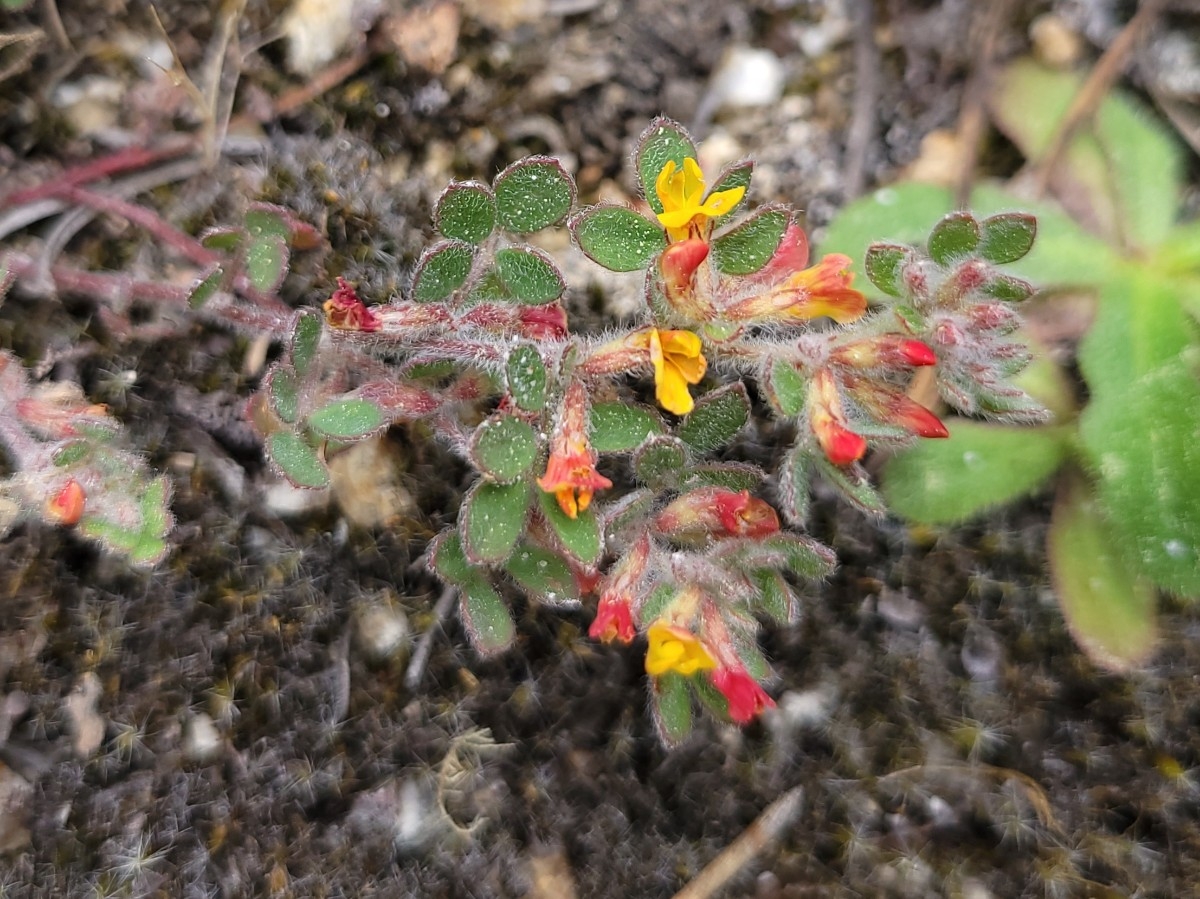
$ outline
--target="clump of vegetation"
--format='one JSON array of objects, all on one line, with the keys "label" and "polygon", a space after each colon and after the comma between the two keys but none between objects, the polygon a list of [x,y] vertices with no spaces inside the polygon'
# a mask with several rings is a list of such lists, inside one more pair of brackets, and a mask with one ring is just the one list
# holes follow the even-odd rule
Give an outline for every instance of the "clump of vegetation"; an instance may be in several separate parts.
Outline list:
[{"label": "clump of vegetation", "polygon": [[[458,593],[461,619],[475,649],[486,656],[507,650],[516,631],[508,600],[517,593],[538,604],[575,608],[598,596],[591,637],[625,644],[644,634],[653,713],[664,743],[676,743],[690,732],[696,702],[722,720],[746,725],[774,703],[763,686],[772,673],[756,642],[760,619],[792,622],[800,611],[795,579],[822,579],[836,564],[832,550],[804,534],[812,478],[821,476],[859,510],[879,516],[886,512],[861,463],[869,448],[949,436],[940,419],[904,392],[914,369],[932,368],[943,399],[962,411],[1024,424],[1044,420],[1043,407],[1010,382],[1031,357],[1010,335],[1020,322],[1011,305],[1032,293],[1031,285],[998,270],[1029,252],[1036,224],[1025,214],[948,215],[933,228],[926,249],[879,243],[865,251],[866,274],[889,299],[873,310],[852,283],[850,256],[832,253],[810,266],[807,240],[790,208],[769,203],[743,215],[754,164],[740,161],[706,182],[692,138],[675,122],[658,118],[640,136],[634,157],[646,209],[607,204],[576,210],[575,182],[556,159],[536,155],[511,164],[490,183],[452,182],[436,202],[435,221],[442,237],[420,257],[407,298],[368,306],[344,279],[322,307],[285,315],[276,296],[293,247],[313,244],[314,232],[278,206],[252,205],[239,227],[213,230],[197,242],[148,215],[141,218],[204,267],[193,289],[167,298],[218,321],[288,341],[247,410],[274,467],[299,488],[329,485],[328,459],[398,422],[422,422],[479,472],[454,525],[436,537],[427,551],[429,566]],[[19,468],[13,493],[26,511],[81,530],[141,565],[161,559],[169,526],[166,482],[142,475],[138,462],[106,446],[103,410],[82,402],[55,406],[31,398],[6,407],[2,436]],[[563,303],[566,281],[551,256],[525,242],[527,235],[564,223],[583,254],[613,272],[645,271],[644,304],[634,321],[592,337],[571,333]],[[796,436],[775,473],[720,456],[752,420],[751,384],[772,417],[791,424]],[[38,428],[53,411],[53,443],[34,452],[13,420]],[[19,278],[35,269],[32,261],[13,253],[6,267]],[[8,362],[14,397],[26,391],[19,369]]]}]

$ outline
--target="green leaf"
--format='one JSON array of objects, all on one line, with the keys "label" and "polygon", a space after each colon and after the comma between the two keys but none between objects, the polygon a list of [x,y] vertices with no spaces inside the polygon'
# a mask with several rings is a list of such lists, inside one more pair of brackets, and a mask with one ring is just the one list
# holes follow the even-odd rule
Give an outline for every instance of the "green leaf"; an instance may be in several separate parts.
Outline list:
[{"label": "green leaf", "polygon": [[770,370],[763,386],[768,400],[775,411],[786,417],[793,417],[799,415],[805,405],[807,392],[807,382],[793,364],[781,359],[777,359],[772,362]]},{"label": "green leaf", "polygon": [[517,541],[523,533],[529,501],[530,485],[526,482],[511,484],[499,484],[480,480],[467,494],[460,513],[460,530],[466,556],[473,564],[493,564],[502,562],[509,557]]},{"label": "green leaf", "polygon": [[509,393],[518,407],[529,412],[539,412],[544,408],[547,394],[547,375],[545,366],[536,348],[529,344],[520,344],[513,348],[509,355],[506,367],[507,383]]},{"label": "green leaf", "polygon": [[509,607],[484,576],[478,574],[459,585],[460,597],[460,619],[474,649],[482,656],[490,656],[508,649],[515,637],[515,626]]},{"label": "green leaf", "polygon": [[363,437],[380,428],[386,424],[386,419],[377,404],[363,399],[347,399],[332,402],[309,415],[306,420],[307,425],[324,436],[341,440],[349,440]]},{"label": "green leaf", "polygon": [[[1053,184],[1065,204],[1079,219],[1092,223],[1115,243],[1129,242],[1142,247],[1153,247],[1165,238],[1174,220],[1182,185],[1182,162],[1178,146],[1161,127],[1154,125],[1145,110],[1124,93],[1109,90],[1091,122],[1083,125],[1076,133],[1054,174]],[[1001,128],[1031,160],[1042,158],[1067,111],[1082,85],[1082,74],[1051,71],[1029,60],[1017,61],[999,76],[992,109]]]},{"label": "green leaf", "polygon": [[329,482],[327,471],[314,449],[289,430],[269,435],[266,446],[269,457],[291,483],[299,487],[319,488],[327,486]]},{"label": "green leaf", "polygon": [[453,528],[448,528],[440,533],[431,543],[428,550],[431,569],[444,581],[459,586],[477,577],[479,573],[466,558],[458,531]]},{"label": "green leaf", "polygon": [[669,672],[651,681],[651,713],[661,742],[668,748],[677,746],[689,736],[692,730],[692,703],[688,681],[682,676],[673,672]]},{"label": "green leaf", "polygon": [[298,417],[299,396],[298,383],[295,372],[292,368],[281,363],[277,363],[267,376],[267,387],[272,409],[281,420],[290,424],[295,423]]},{"label": "green leaf", "polygon": [[435,205],[435,225],[444,236],[471,244],[480,244],[493,233],[497,218],[497,209],[495,197],[488,186],[476,181],[463,182],[453,182],[442,192]]},{"label": "green leaf", "polygon": [[752,579],[759,591],[758,606],[770,618],[782,624],[791,624],[798,620],[800,613],[800,604],[795,594],[779,571],[760,570],[752,573]]},{"label": "green leaf", "polygon": [[1035,287],[1027,281],[1007,275],[1001,275],[992,276],[979,290],[985,295],[1004,302],[1018,303],[1026,300],[1034,294]]},{"label": "green leaf", "polygon": [[946,423],[951,436],[944,440],[923,440],[887,461],[881,480],[882,493],[892,511],[908,519],[928,524],[950,524],[964,521],[992,507],[1005,504],[1039,489],[1061,466],[1071,451],[1071,430],[1060,426],[1030,428],[952,419]]},{"label": "green leaf", "polygon": [[65,444],[55,451],[52,457],[53,465],[60,468],[67,468],[80,462],[92,454],[92,443],[85,439],[78,439]]},{"label": "green leaf", "polygon": [[814,455],[800,446],[794,446],[786,454],[780,468],[779,488],[780,496],[780,510],[787,521],[793,525],[805,526],[811,503],[811,481],[816,465]]},{"label": "green leaf", "polygon": [[652,589],[636,612],[636,620],[642,627],[646,627],[662,616],[670,603],[676,596],[678,589],[674,584],[666,583],[661,583]]},{"label": "green leaf", "polygon": [[470,460],[485,478],[502,483],[511,483],[528,473],[537,458],[539,446],[535,431],[529,424],[509,414],[497,413],[479,425],[472,436],[469,448]]},{"label": "green leaf", "polygon": [[1116,270],[1101,288],[1096,316],[1079,349],[1079,363],[1089,388],[1098,400],[1116,400],[1123,395],[1129,385],[1158,367],[1173,363],[1188,346],[1196,342],[1196,331],[1181,304],[1180,283],[1157,275],[1153,270],[1143,266],[1125,265]]},{"label": "green leaf", "polygon": [[[194,310],[202,308],[221,288],[225,278],[225,272],[221,264],[215,264],[192,286],[188,299],[189,307]],[[3,290],[0,290],[0,299],[3,299]],[[4,286],[0,282],[0,287]]]},{"label": "green leaf", "polygon": [[593,509],[578,512],[576,519],[569,518],[559,507],[553,495],[539,490],[539,496],[541,509],[561,549],[572,558],[584,566],[592,566],[598,561],[602,547],[600,528]]},{"label": "green leaf", "polygon": [[541,603],[574,603],[580,600],[578,585],[569,565],[556,553],[537,547],[521,545],[514,552],[506,564],[507,571],[528,595]]},{"label": "green leaf", "polygon": [[444,300],[465,284],[470,273],[474,259],[475,250],[472,245],[457,240],[446,240],[436,244],[426,250],[418,262],[413,276],[412,299],[417,302],[433,302]]},{"label": "green leaf", "polygon": [[982,236],[978,250],[981,257],[992,264],[1004,264],[1014,262],[1024,257],[1032,249],[1037,231],[1037,221],[1035,217],[1026,213],[1002,213],[984,219],[980,224]]},{"label": "green leaf", "polygon": [[738,381],[705,395],[696,401],[693,411],[683,420],[677,431],[678,438],[688,445],[697,456],[705,456],[730,441],[748,423],[750,412],[750,402],[744,385]]},{"label": "green leaf", "polygon": [[943,217],[933,228],[928,239],[928,250],[932,259],[942,265],[948,265],[961,260],[975,251],[981,242],[981,230],[979,224],[971,214],[963,212],[953,212]]},{"label": "green leaf", "polygon": [[809,537],[797,534],[778,533],[764,538],[721,541],[710,551],[713,557],[741,570],[775,570],[786,568],[799,577],[808,578],[822,578],[830,575],[836,566],[836,557],[831,550]]},{"label": "green leaf", "polygon": [[678,169],[682,167],[684,158],[697,158],[697,152],[694,142],[683,127],[676,122],[664,117],[658,117],[652,121],[639,138],[635,158],[636,169],[646,200],[656,214],[662,212],[663,208],[656,191],[656,180],[668,161],[673,161]]},{"label": "green leaf", "polygon": [[498,175],[494,183],[494,189],[499,221],[506,230],[517,233],[528,233],[542,229],[558,222],[566,216],[575,200],[575,184],[558,160],[544,156],[532,156],[513,163]]},{"label": "green leaf", "polygon": [[286,238],[271,233],[248,243],[245,255],[245,266],[247,275],[254,287],[265,293],[272,293],[279,287],[287,271],[289,256]]},{"label": "green leaf", "polygon": [[1137,377],[1120,392],[1095,393],[1079,420],[1082,442],[1096,477],[1094,490],[1131,570],[1174,594],[1200,600],[1200,381],[1182,358]]},{"label": "green leaf", "polygon": [[901,276],[903,265],[915,255],[913,249],[906,245],[882,243],[873,243],[867,249],[864,261],[865,272],[870,281],[885,294],[894,297],[904,296],[904,287]]},{"label": "green leaf", "polygon": [[207,230],[200,238],[201,244],[206,248],[220,251],[231,252],[237,249],[246,234],[245,230],[240,228],[220,227]]},{"label": "green leaf", "polygon": [[740,187],[745,188],[747,192],[739,202],[731,207],[729,211],[714,219],[718,225],[728,220],[744,204],[751,182],[754,165],[753,160],[747,159],[732,163],[720,172],[708,191],[710,195]]},{"label": "green leaf", "polygon": [[550,257],[545,253],[530,247],[509,247],[497,251],[495,257],[498,273],[509,292],[517,299],[529,305],[541,305],[557,299],[565,290],[565,281]]},{"label": "green leaf", "polygon": [[845,469],[835,465],[828,460],[823,453],[812,453],[811,457],[817,471],[852,505],[864,513],[878,517],[887,514],[887,507],[878,493],[872,485],[862,466],[857,464]]},{"label": "green leaf", "polygon": [[656,414],[642,406],[619,403],[597,403],[591,407],[589,426],[589,438],[593,449],[600,453],[626,452],[638,448],[649,436],[663,434],[663,424]]},{"label": "green leaf", "polygon": [[728,462],[730,463],[705,463],[689,466],[682,486],[685,490],[689,490],[707,486],[720,487],[735,491],[750,490],[759,486],[765,478],[765,473],[758,466],[746,463]]},{"label": "green leaf", "polygon": [[253,243],[265,238],[278,238],[283,240],[285,244],[289,242],[291,235],[290,214],[286,209],[268,204],[259,203],[251,206],[244,216],[245,232]]},{"label": "green leaf", "polygon": [[791,213],[782,207],[766,206],[757,210],[734,228],[713,240],[711,246],[715,264],[721,272],[731,275],[749,275],[763,268],[775,253],[791,219]]},{"label": "green leaf", "polygon": [[1157,642],[1156,595],[1152,586],[1139,578],[1127,567],[1115,546],[1118,541],[1105,525],[1104,517],[1082,478],[1075,474],[1063,484],[1054,508],[1048,539],[1048,551],[1053,582],[1066,622],[1077,643],[1092,660],[1106,669],[1119,672],[1127,671],[1148,660]]},{"label": "green leaf", "polygon": [[297,316],[291,338],[291,358],[296,372],[302,379],[307,375],[318,348],[324,323],[321,315],[313,310],[305,309]]},{"label": "green leaf", "polygon": [[587,208],[574,217],[569,225],[573,238],[584,254],[603,267],[618,272],[641,270],[667,246],[666,234],[661,227],[626,207],[613,205],[600,205]]},{"label": "green leaf", "polygon": [[680,476],[684,474],[688,456],[686,446],[677,438],[666,436],[650,437],[634,453],[632,462],[635,475],[638,480],[655,489],[669,489],[678,483]]}]

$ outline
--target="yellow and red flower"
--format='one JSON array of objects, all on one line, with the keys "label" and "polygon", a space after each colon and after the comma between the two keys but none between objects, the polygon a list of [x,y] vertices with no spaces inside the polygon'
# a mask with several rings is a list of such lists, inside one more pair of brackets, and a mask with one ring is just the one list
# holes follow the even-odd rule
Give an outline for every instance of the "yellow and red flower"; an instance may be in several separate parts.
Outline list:
[{"label": "yellow and red flower", "polygon": [[588,508],[595,491],[611,487],[613,482],[598,473],[595,467],[596,455],[587,440],[587,391],[582,384],[576,381],[568,387],[563,400],[563,414],[554,436],[545,474],[536,481],[543,491],[553,494],[561,510],[571,519],[575,519],[579,512]]},{"label": "yellow and red flower", "polygon": [[657,219],[667,232],[670,242],[676,242],[691,237],[707,237],[712,228],[708,219],[724,215],[731,211],[746,193],[744,186],[714,192],[706,196],[706,186],[701,169],[694,158],[686,157],[681,168],[672,160],[668,161],[656,178],[655,190],[663,211],[657,214]]},{"label": "yellow and red flower", "polygon": [[372,332],[380,330],[382,324],[378,316],[363,303],[352,286],[344,278],[338,277],[338,287],[330,298],[322,306],[329,326],[335,329]]},{"label": "yellow and red flower", "polygon": [[707,370],[707,362],[702,353],[702,346],[699,336],[690,331],[651,328],[631,335],[631,345],[648,349],[650,361],[653,367],[656,386],[656,398],[660,406],[676,415],[685,415],[693,409],[694,403],[689,391],[689,386],[699,383]]},{"label": "yellow and red flower", "polygon": [[722,310],[722,315],[731,321],[752,321],[797,319],[808,320],[827,316],[842,324],[855,321],[866,312],[867,304],[864,294],[852,287],[853,277],[850,258],[840,254],[831,254],[824,257],[817,265],[794,272],[769,289],[730,304]]},{"label": "yellow and red flower", "polygon": [[761,538],[780,531],[780,523],[776,512],[769,504],[745,491],[738,492],[719,487],[703,487],[687,492],[673,501],[655,518],[654,527],[658,532],[676,541],[699,542],[714,538],[739,537]]},{"label": "yellow and red flower", "polygon": [[645,671],[655,677],[671,672],[689,676],[701,671],[714,670],[717,666],[715,659],[700,639],[687,629],[656,621],[648,630],[649,644],[645,660]]},{"label": "yellow and red flower", "polygon": [[57,524],[68,527],[76,524],[81,520],[86,502],[86,494],[83,488],[75,478],[69,478],[54,495],[46,501],[45,512],[46,518]]},{"label": "yellow and red flower", "polygon": [[850,465],[857,461],[866,453],[867,441],[848,427],[837,382],[828,368],[822,368],[815,375],[809,386],[809,420],[818,442],[826,456],[834,464],[840,466]]}]

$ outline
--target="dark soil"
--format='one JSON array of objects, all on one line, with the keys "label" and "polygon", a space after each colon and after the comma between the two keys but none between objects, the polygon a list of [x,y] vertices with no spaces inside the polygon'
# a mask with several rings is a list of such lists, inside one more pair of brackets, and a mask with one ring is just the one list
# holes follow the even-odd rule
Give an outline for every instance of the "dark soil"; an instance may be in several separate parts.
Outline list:
[{"label": "dark soil", "polygon": [[[282,518],[263,497],[273,479],[241,414],[262,370],[246,364],[253,344],[219,325],[153,309],[119,310],[132,330],[123,335],[89,298],[17,291],[0,308],[0,344],[109,405],[155,468],[174,474],[175,552],[153,573],[137,573],[66,533],[23,524],[0,543],[0,724],[7,738],[0,750],[0,896],[568,896],[546,872],[565,872],[579,897],[671,897],[789,788],[804,787],[801,817],[723,893],[742,896],[1191,896],[1200,880],[1200,688],[1200,620],[1192,608],[1163,609],[1163,646],[1148,669],[1127,678],[1103,674],[1072,645],[1045,575],[1046,496],[964,528],[934,532],[869,519],[820,494],[811,531],[836,549],[843,566],[827,583],[808,585],[803,623],[765,634],[780,710],[743,732],[705,722],[682,748],[661,749],[647,714],[640,648],[600,647],[585,638],[589,613],[521,608],[518,645],[500,659],[480,662],[451,618],[417,690],[405,687],[408,651],[373,656],[368,640],[376,612],[426,632],[440,588],[418,563],[429,537],[454,520],[469,472],[416,430],[389,435],[413,504],[391,529],[351,526],[335,504]],[[847,130],[855,100],[854,2],[670,0],[466,4],[452,66],[424,73],[374,32],[362,67],[297,108],[272,113],[271,100],[309,81],[287,73],[283,43],[262,43],[285,14],[283,2],[250,0],[238,30],[245,59],[234,106],[240,137],[254,152],[225,154],[212,171],[137,197],[188,232],[231,221],[253,199],[285,204],[326,233],[328,248],[298,256],[281,295],[294,306],[319,304],[343,274],[375,302],[399,291],[430,234],[429,203],[448,178],[490,177],[518,156],[543,151],[569,159],[585,201],[628,181],[629,140],[661,112],[759,157],[764,199],[796,203],[818,230],[846,199]],[[0,193],[102,152],[113,139],[153,143],[197,127],[185,103],[119,50],[121,37],[157,35],[146,4],[121,0],[59,0],[70,52],[45,47],[0,93]],[[860,176],[881,184],[916,157],[924,133],[955,124],[972,62],[972,3],[875,3],[881,57],[875,127]],[[712,110],[710,75],[733,44],[771,48],[788,72],[784,100],[767,109]],[[124,223],[97,219],[65,251],[76,264],[172,280],[191,276]],[[200,70],[215,27],[212,4],[156,4],[185,68]],[[93,75],[123,88],[103,127],[87,133],[54,91]],[[996,48],[1001,57],[1024,51],[1029,21],[1053,6],[1072,16],[1080,4],[1015,2]],[[93,686],[103,740],[83,757],[72,711]],[[610,306],[600,282],[572,294],[572,313],[595,324]],[[43,25],[41,5],[6,17],[0,32]],[[744,449],[770,461],[773,433],[766,425]],[[1011,152],[993,138],[983,161],[1002,168]],[[835,37],[814,49],[804,39],[823,28]]]}]

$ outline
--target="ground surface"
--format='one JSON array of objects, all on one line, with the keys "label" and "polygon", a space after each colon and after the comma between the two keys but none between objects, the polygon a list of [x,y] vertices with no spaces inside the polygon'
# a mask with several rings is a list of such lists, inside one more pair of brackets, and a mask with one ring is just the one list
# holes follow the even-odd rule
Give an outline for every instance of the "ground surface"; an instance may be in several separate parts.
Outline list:
[{"label": "ground surface", "polygon": [[[802,812],[780,840],[742,870],[726,896],[1190,896],[1200,875],[1198,617],[1187,609],[1164,610],[1164,646],[1146,672],[1122,678],[1102,674],[1073,648],[1044,577],[1045,496],[976,525],[936,534],[868,520],[821,496],[812,532],[837,550],[843,566],[828,583],[809,586],[803,624],[765,635],[781,711],[742,733],[707,725],[675,752],[660,749],[645,713],[640,654],[587,642],[588,614],[524,609],[517,648],[497,661],[478,662],[451,620],[416,690],[404,686],[409,653],[371,654],[381,622],[427,631],[439,588],[416,564],[427,539],[455,516],[467,469],[413,432],[390,435],[410,501],[393,529],[350,526],[336,504],[285,517],[240,411],[257,384],[252,343],[216,325],[143,310],[127,340],[105,326],[88,297],[15,294],[0,309],[0,341],[30,362],[53,357],[52,376],[74,378],[129,425],[132,440],[175,479],[176,552],[152,574],[134,573],[66,534],[23,525],[0,545],[0,673],[7,738],[0,789],[0,893],[21,896],[473,896],[671,897],[783,793],[803,787]],[[957,124],[978,28],[967,2],[876,4],[877,71],[872,136],[855,142],[850,121],[864,72],[855,63],[854,4],[720,0],[444,4],[423,19],[380,18],[360,61],[319,91],[321,74],[357,53],[352,42],[311,74],[291,72],[283,3],[253,1],[237,28],[244,61],[233,105],[235,147],[214,168],[140,197],[190,233],[227,220],[254,198],[285,204],[324,230],[330,247],[298,260],[281,294],[293,305],[319,304],[342,273],[376,301],[399,289],[427,238],[430,202],[448,178],[487,177],[529,151],[559,154],[577,175],[584,198],[628,190],[628,142],[659,112],[691,125],[714,157],[757,156],[759,199],[795,202],[819,229],[857,184],[876,185],[918,157],[923,134]],[[59,2],[69,53],[46,45],[0,96],[0,169],[31,182],[118,141],[154,142],[198,129],[190,105],[160,69],[140,63],[158,36],[146,5],[118,0]],[[117,221],[98,220],[66,248],[90,267],[187,280],[168,254]],[[714,73],[735,46],[769,48],[782,63],[783,97],[765,108],[722,107]],[[215,46],[212,4],[162,2],[158,10],[185,68],[198,73]],[[1078,52],[1094,58],[1129,12],[1101,2],[1056,5],[1083,37]],[[1048,4],[1014,3],[992,49],[1000,58],[1025,50],[1029,24]],[[595,326],[620,299],[584,282],[571,301],[579,320]],[[1012,151],[992,138],[982,161],[1003,168]],[[39,11],[9,15],[14,30],[46,24]],[[772,432],[764,427],[752,451],[769,460]]]}]

